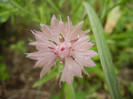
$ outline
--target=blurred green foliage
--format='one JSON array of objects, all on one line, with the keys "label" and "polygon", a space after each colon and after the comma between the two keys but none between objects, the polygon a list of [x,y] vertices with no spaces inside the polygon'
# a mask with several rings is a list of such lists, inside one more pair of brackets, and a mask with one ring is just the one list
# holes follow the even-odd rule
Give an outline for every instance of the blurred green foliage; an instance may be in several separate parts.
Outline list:
[{"label": "blurred green foliage", "polygon": [[132,81],[128,88],[131,93],[133,94],[133,83]]},{"label": "blurred green foliage", "polygon": [[[8,21],[10,21],[11,25],[18,27],[17,26],[18,21],[22,23],[23,24],[34,23],[38,27],[40,23],[49,24],[50,24],[50,20],[52,15],[54,14],[58,16],[59,14],[63,19],[63,21],[66,21],[66,17],[69,15],[74,25],[80,21],[84,20],[84,25],[83,30],[88,28],[92,29],[88,23],[89,21],[87,14],[82,4],[85,1],[89,3],[93,6],[97,13],[104,27],[106,26],[107,18],[108,14],[117,6],[119,6],[122,14],[118,20],[118,21],[114,27],[112,33],[108,34],[108,32],[105,32],[106,39],[112,54],[114,63],[115,65],[115,70],[116,74],[119,74],[123,68],[128,68],[132,70],[133,69],[132,64],[133,66],[133,17],[132,19],[133,13],[133,3],[131,0],[0,0],[0,24],[2,24]],[[62,85],[62,90],[58,93],[52,96],[51,99],[62,99],[63,96],[66,95],[69,97],[74,91],[75,99],[82,99],[89,98],[94,99],[99,97],[96,95],[92,95],[97,93],[96,92],[100,90],[107,91],[107,86],[105,83],[104,73],[103,73],[100,62],[99,61],[99,56],[96,57],[92,59],[96,62],[97,66],[89,68],[85,68],[90,75],[87,78],[87,76],[83,74],[84,79],[75,77],[72,90],[69,88]],[[59,76],[63,67],[59,62],[56,65],[61,68],[58,69],[54,67],[39,81],[35,82],[34,87],[39,86],[47,82],[55,77],[59,77]],[[27,52],[27,48],[25,46],[25,42],[23,41],[19,41],[16,43],[11,45],[10,48],[16,53],[25,53]],[[8,74],[6,71],[6,66],[4,63],[0,63],[0,80],[7,80],[8,78]],[[133,95],[133,86],[132,81],[128,80],[129,86],[126,86],[128,91]],[[91,41],[95,44],[94,36],[90,32],[89,34],[87,34],[91,36]],[[97,50],[96,46],[95,46],[91,49],[96,50]],[[125,97],[125,98],[129,99],[132,97],[130,96]]]},{"label": "blurred green foliage", "polygon": [[20,41],[22,40],[18,41],[16,44],[12,44],[10,47],[16,54],[20,52],[24,54],[25,53],[27,52],[27,48],[23,45],[25,44],[24,41]]},{"label": "blurred green foliage", "polygon": [[6,65],[4,63],[0,63],[0,81],[3,81],[8,80],[9,76],[9,74],[10,73],[6,72]]},{"label": "blurred green foliage", "polygon": [[[0,81],[7,81],[9,78],[9,74],[6,70],[6,64],[5,64],[1,62],[0,63]],[[0,62],[3,58],[4,57],[0,55]]]}]

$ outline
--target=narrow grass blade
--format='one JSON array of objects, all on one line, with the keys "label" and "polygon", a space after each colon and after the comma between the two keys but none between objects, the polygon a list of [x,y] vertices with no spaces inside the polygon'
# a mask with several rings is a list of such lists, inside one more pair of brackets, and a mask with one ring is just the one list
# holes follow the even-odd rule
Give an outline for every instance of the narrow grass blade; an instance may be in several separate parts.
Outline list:
[{"label": "narrow grass blade", "polygon": [[13,5],[18,8],[22,11],[26,13],[27,11],[16,2],[13,0],[8,1]]},{"label": "narrow grass blade", "polygon": [[93,32],[96,40],[97,46],[99,53],[102,66],[106,80],[110,94],[112,99],[122,99],[122,95],[121,97],[118,81],[116,75],[113,68],[114,65],[113,64],[110,52],[105,39],[103,27],[102,26],[97,15],[93,9],[90,5],[89,3],[85,2],[83,2],[83,5],[85,8],[89,17]]},{"label": "narrow grass blade", "polygon": [[59,9],[55,4],[53,1],[49,0],[47,0],[47,2],[58,14],[62,15],[62,14]]}]

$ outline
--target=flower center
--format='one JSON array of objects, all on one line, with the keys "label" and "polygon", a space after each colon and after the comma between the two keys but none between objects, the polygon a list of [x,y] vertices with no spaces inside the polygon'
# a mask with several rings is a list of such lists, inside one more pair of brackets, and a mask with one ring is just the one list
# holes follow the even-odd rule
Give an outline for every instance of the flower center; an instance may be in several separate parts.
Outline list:
[{"label": "flower center", "polygon": [[67,57],[71,56],[72,46],[71,48],[71,43],[65,42],[61,42],[61,43],[57,45],[54,51],[54,54],[60,56],[61,59],[65,59],[63,58]]},{"label": "flower center", "polygon": [[53,53],[54,51],[54,54],[60,57],[62,63],[63,61],[64,63],[63,59],[67,57],[72,57],[72,51],[74,51],[74,48],[73,50],[72,46],[78,39],[78,38],[74,40],[73,40],[70,42],[65,41],[63,37],[63,35],[60,39],[60,43],[58,44],[55,42],[50,40],[48,41],[53,42],[51,43],[55,45],[53,47],[49,47],[52,51]]}]

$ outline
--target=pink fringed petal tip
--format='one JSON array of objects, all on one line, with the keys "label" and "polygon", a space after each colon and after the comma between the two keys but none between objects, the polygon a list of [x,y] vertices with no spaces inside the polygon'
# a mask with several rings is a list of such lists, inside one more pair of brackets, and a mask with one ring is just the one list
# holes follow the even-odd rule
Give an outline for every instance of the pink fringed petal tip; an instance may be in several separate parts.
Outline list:
[{"label": "pink fringed petal tip", "polygon": [[70,85],[72,85],[74,75],[75,76],[82,77],[82,72],[86,74],[88,74],[86,70],[85,71],[84,66],[90,67],[96,65],[92,60],[91,58],[96,56],[98,55],[95,51],[89,50],[93,45],[91,42],[88,42],[90,38],[89,37],[89,36],[85,34],[89,32],[89,30],[85,31],[82,31],[83,21],[78,23],[77,25],[73,26],[71,21],[68,16],[67,18],[67,22],[66,23],[62,22],[61,17],[59,22],[58,20],[57,20],[55,16],[54,14],[51,20],[51,24],[49,27],[48,25],[40,24],[41,28],[41,32],[39,31],[32,31],[32,32],[35,37],[36,41],[32,43],[30,43],[30,45],[35,46],[38,51],[36,52],[30,53],[26,56],[29,58],[37,61],[35,65],[35,67],[39,67],[43,66],[43,68],[40,74],[41,79],[46,73],[56,62],[56,58],[59,57],[61,61],[64,65],[64,68],[61,75],[60,82],[64,82],[65,81]]}]

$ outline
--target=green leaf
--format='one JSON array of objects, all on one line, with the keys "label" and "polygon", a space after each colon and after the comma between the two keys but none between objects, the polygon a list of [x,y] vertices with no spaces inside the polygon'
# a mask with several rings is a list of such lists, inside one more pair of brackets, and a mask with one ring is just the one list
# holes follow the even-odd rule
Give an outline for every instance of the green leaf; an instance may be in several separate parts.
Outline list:
[{"label": "green leaf", "polygon": [[66,84],[64,86],[65,98],[66,99],[75,99],[75,96],[73,87],[67,84],[68,83],[63,83]]},{"label": "green leaf", "polygon": [[86,98],[86,93],[82,91],[77,92],[75,93],[76,99],[86,99],[85,96]]},{"label": "green leaf", "polygon": [[89,17],[89,18],[92,28],[96,41],[97,46],[100,57],[100,59],[104,73],[108,87],[110,94],[112,99],[122,99],[122,98],[119,87],[118,81],[115,73],[113,67],[114,66],[112,60],[110,52],[104,35],[104,30],[95,11],[93,9],[89,3],[85,2],[83,2],[83,4],[86,10]]},{"label": "green leaf", "polygon": [[59,72],[56,72],[52,73],[50,75],[44,76],[45,77],[40,80],[34,83],[33,87],[36,87],[40,85],[45,83],[55,77],[58,73]]}]

